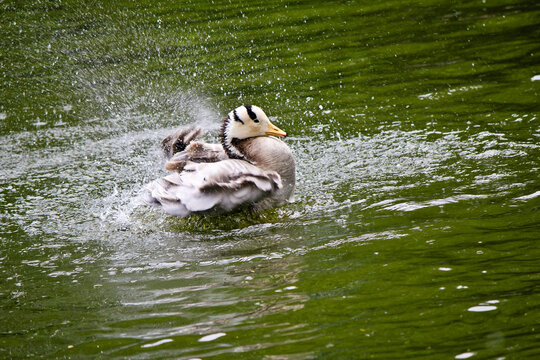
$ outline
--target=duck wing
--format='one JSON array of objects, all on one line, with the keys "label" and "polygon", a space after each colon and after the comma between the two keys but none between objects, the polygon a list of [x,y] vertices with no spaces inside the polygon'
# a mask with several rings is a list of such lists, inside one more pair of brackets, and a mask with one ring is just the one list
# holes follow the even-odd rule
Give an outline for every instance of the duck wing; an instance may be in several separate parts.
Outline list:
[{"label": "duck wing", "polygon": [[224,161],[203,163],[187,162],[181,172],[174,172],[160,179],[154,181],[146,186],[147,194],[146,202],[153,205],[160,206],[170,215],[187,216],[196,213],[229,211],[242,206],[250,205],[260,200],[270,196],[282,187],[281,178],[276,172],[263,170],[243,160],[229,159]]},{"label": "duck wing", "polygon": [[162,148],[164,155],[166,159],[170,159],[176,153],[184,151],[189,144],[198,136],[202,133],[202,128],[194,125],[191,125],[181,128],[172,134],[166,137],[162,142]]},{"label": "duck wing", "polygon": [[210,144],[197,141],[189,144],[184,151],[175,153],[167,162],[165,165],[165,170],[172,171],[181,172],[187,164],[191,162],[200,163],[208,163],[217,162],[228,159],[228,157],[221,144]]}]

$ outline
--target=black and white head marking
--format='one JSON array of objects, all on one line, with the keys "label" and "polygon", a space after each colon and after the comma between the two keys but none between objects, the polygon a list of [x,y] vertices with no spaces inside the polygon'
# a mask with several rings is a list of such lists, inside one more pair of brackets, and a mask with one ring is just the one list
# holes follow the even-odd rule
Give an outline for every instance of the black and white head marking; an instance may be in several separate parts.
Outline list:
[{"label": "black and white head marking", "polygon": [[233,109],[233,114],[234,120],[240,122],[241,124],[245,124],[243,120],[242,121],[238,115],[236,108],[234,111]]},{"label": "black and white head marking", "polygon": [[261,122],[269,122],[269,121],[263,110],[256,106],[252,105],[243,105],[230,112],[225,119],[221,129],[220,140],[224,149],[229,157],[235,159],[242,159],[246,160],[244,156],[235,145],[240,141],[252,137],[264,135],[265,126],[260,126]]},{"label": "black and white head marking", "polygon": [[252,105],[244,105],[247,111],[248,115],[254,122],[258,123],[259,122],[259,118],[258,120],[257,116],[253,110],[253,109]]}]

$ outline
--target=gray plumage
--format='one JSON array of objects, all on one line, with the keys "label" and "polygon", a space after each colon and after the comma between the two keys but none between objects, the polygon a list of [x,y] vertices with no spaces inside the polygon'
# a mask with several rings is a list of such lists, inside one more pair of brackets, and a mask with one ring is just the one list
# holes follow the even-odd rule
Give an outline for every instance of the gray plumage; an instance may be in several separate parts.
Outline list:
[{"label": "gray plumage", "polygon": [[295,184],[295,162],[289,147],[282,141],[269,135],[285,136],[284,132],[272,125],[262,110],[255,106],[241,106],[230,113],[225,120],[220,136],[222,144],[210,144],[192,140],[201,133],[201,129],[193,126],[181,129],[162,141],[163,152],[168,160],[164,168],[172,172],[163,178],[153,181],[145,187],[145,203],[161,207],[168,214],[185,217],[194,214],[221,213],[247,207],[258,211],[285,203],[292,198]]}]

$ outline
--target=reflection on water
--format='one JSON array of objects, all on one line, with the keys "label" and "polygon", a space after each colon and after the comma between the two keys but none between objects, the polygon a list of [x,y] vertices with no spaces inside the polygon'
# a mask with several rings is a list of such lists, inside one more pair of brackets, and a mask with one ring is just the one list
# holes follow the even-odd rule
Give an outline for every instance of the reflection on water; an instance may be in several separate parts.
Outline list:
[{"label": "reflection on water", "polygon": [[[2,229],[0,251],[0,353],[3,357],[272,358],[533,358],[538,356],[536,294],[539,180],[538,84],[536,80],[538,7],[530,3],[396,3],[261,4],[195,3],[80,4],[69,2],[53,3],[0,4],[3,16],[0,65],[4,68],[0,114],[0,201]],[[243,214],[177,219],[140,205],[138,197],[142,185],[164,173],[158,142],[175,128],[195,121],[207,130],[206,139],[214,142],[224,113],[244,102],[262,105],[273,121],[292,135],[286,139],[298,162],[295,202],[259,215]]]}]

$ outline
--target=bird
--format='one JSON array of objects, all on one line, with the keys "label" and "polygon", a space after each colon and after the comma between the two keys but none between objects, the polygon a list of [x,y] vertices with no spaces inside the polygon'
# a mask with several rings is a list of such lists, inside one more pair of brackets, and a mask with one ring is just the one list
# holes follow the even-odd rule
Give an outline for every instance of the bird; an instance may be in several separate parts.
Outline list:
[{"label": "bird", "polygon": [[199,126],[193,125],[182,128],[165,138],[161,144],[166,160],[165,168],[170,174],[151,182],[144,187],[144,203],[158,207],[168,214],[181,217],[187,217],[193,215],[212,215],[238,211],[244,209],[258,212],[292,201],[295,187],[295,160],[289,147],[280,139],[288,135],[272,123],[262,109],[254,105],[242,105],[228,113],[222,124],[219,136],[220,144],[214,144],[194,140],[203,132]]}]

